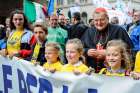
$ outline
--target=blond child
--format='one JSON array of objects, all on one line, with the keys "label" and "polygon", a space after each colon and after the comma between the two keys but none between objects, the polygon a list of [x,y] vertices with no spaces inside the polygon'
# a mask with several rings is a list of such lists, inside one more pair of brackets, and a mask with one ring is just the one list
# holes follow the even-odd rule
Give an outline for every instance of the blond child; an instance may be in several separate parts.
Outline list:
[{"label": "blond child", "polygon": [[83,51],[83,46],[80,40],[78,39],[70,39],[72,40],[68,40],[66,44],[66,56],[68,63],[69,64],[64,65],[62,69],[60,70],[63,72],[74,72],[76,74],[84,73],[88,71],[90,69],[84,64]]},{"label": "blond child", "polygon": [[59,57],[60,55],[59,56],[60,52],[60,49],[58,45],[59,44],[53,43],[47,43],[45,49],[45,57],[47,61],[43,66],[45,69],[51,72],[60,71],[60,70],[62,67],[62,65]]},{"label": "blond child", "polygon": [[108,67],[104,68],[103,67],[99,73],[100,74],[105,74],[111,76],[125,76],[129,74],[128,72],[130,71],[131,67],[130,62],[129,55],[126,49],[127,49],[126,46],[126,45],[123,41],[119,40],[112,40],[108,42],[106,49],[106,61],[108,65]]}]

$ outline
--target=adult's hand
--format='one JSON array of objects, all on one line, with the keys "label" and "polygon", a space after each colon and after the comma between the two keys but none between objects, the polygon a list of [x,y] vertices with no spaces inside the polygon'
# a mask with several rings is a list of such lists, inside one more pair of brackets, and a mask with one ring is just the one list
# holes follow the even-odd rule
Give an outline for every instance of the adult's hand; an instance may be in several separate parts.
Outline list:
[{"label": "adult's hand", "polygon": [[101,50],[96,50],[97,56],[96,58],[99,59],[105,59],[105,50],[103,49]]},{"label": "adult's hand", "polygon": [[87,53],[88,56],[95,58],[98,56],[97,51],[96,49],[89,49]]}]

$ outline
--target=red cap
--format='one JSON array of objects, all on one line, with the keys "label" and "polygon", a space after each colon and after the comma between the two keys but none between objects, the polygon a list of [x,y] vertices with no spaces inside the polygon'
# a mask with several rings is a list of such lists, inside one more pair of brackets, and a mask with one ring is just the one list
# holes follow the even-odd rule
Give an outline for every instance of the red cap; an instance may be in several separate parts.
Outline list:
[{"label": "red cap", "polygon": [[97,8],[96,7],[95,12],[101,13],[99,12],[107,12],[105,8],[101,7]]}]

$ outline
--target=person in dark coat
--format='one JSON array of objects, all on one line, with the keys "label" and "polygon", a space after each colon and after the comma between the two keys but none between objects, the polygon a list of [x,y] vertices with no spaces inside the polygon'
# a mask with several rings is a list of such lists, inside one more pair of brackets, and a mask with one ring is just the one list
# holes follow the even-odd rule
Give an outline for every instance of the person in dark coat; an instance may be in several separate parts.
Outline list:
[{"label": "person in dark coat", "polygon": [[61,14],[59,14],[58,19],[59,17],[58,23],[60,27],[67,31],[69,30],[70,26],[69,24],[66,24],[66,20],[65,15]]},{"label": "person in dark coat", "polygon": [[95,69],[97,73],[98,72],[99,72],[101,68],[103,68],[105,65],[105,51],[107,42],[111,40],[118,39],[122,40],[128,45],[128,49],[132,49],[133,48],[133,44],[127,33],[124,28],[120,27],[122,26],[114,25],[109,23],[109,18],[107,12],[104,8],[99,8],[95,9],[95,10],[93,14],[94,22],[94,27],[92,27],[88,29],[87,30],[83,36],[82,39],[84,45],[86,57],[87,57],[87,65]]},{"label": "person in dark coat", "polygon": [[69,31],[68,32],[68,39],[72,39],[75,38],[81,39],[81,38],[87,29],[89,27],[87,26],[81,22],[81,17],[79,12],[75,12],[72,17],[72,24],[74,25],[71,26]]}]

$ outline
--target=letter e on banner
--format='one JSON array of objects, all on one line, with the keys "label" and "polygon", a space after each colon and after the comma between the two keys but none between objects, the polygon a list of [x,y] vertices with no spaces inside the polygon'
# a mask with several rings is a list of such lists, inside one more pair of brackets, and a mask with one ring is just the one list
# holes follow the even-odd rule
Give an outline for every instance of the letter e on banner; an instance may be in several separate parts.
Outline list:
[{"label": "letter e on banner", "polygon": [[11,66],[3,65],[2,66],[3,70],[4,84],[4,93],[9,93],[8,90],[8,88],[12,88],[12,81],[8,79],[8,75],[12,75],[12,70]]}]

